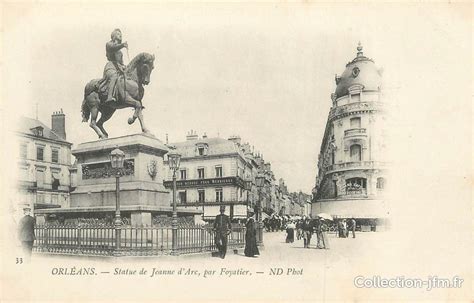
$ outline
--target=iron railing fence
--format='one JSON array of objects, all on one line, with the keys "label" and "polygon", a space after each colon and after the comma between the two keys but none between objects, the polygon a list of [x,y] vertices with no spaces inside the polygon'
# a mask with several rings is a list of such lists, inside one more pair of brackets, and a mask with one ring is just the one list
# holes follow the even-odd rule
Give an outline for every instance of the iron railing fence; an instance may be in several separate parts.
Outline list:
[{"label": "iron railing fence", "polygon": [[[172,227],[142,226],[135,226],[123,225],[119,227],[108,224],[56,224],[54,225],[41,225],[35,226],[36,239],[33,251],[43,253],[106,256],[153,256],[175,254],[175,255],[214,251],[218,250],[214,241],[215,233],[211,226],[177,226],[177,243],[175,251],[172,250]],[[228,241],[228,250],[245,246],[245,225],[233,224]],[[120,243],[117,247],[117,234],[120,238]]]}]

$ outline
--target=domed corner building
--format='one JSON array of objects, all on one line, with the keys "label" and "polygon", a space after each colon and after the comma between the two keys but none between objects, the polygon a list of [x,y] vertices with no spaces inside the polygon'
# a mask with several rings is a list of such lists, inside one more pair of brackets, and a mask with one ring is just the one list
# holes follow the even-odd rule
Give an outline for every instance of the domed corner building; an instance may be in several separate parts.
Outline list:
[{"label": "domed corner building", "polygon": [[365,56],[359,43],[357,56],[347,64],[345,69],[341,76],[335,76],[336,86],[335,92],[331,94],[332,106],[329,113],[318,161],[318,171],[313,196],[312,213],[313,217],[322,212],[330,214],[336,218],[354,218],[362,231],[381,231],[387,226],[389,211],[384,196],[387,184],[387,168],[385,139],[386,135],[385,121],[387,117],[386,107],[383,101],[382,72],[376,66],[373,60]]}]

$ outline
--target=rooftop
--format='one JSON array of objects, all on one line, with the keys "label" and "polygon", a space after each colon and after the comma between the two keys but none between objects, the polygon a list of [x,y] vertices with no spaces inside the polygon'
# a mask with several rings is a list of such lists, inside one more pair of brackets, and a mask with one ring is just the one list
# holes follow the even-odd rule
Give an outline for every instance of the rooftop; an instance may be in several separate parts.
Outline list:
[{"label": "rooftop", "polygon": [[335,92],[337,98],[348,95],[350,87],[354,85],[361,85],[364,91],[378,91],[382,85],[381,70],[377,68],[373,60],[363,55],[363,46],[359,43],[357,50],[357,56],[345,66],[346,68],[342,75],[336,78],[337,86]]},{"label": "rooftop", "polygon": [[71,143],[63,139],[50,128],[40,121],[36,119],[25,117],[21,117],[18,124],[17,130],[22,133],[24,133],[30,135],[35,135],[33,129],[40,127],[43,129],[43,137],[47,139],[54,140],[60,142],[67,143],[71,144]]},{"label": "rooftop", "polygon": [[196,155],[196,148],[199,146],[207,146],[207,156],[210,156],[226,154],[230,154],[234,153],[239,154],[244,158],[244,155],[240,148],[234,142],[221,138],[200,138],[202,139],[190,140],[183,142],[173,143],[169,145],[176,147],[176,151],[184,158],[195,157]]}]

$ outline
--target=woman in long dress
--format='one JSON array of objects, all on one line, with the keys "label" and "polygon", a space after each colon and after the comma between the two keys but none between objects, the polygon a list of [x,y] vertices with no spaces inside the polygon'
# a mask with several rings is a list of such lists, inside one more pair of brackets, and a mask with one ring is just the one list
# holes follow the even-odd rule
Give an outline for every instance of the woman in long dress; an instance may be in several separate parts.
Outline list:
[{"label": "woman in long dress", "polygon": [[254,257],[255,255],[259,255],[259,251],[257,246],[256,235],[257,230],[256,229],[256,223],[252,213],[249,213],[249,217],[246,223],[245,247],[244,254],[248,257]]},{"label": "woman in long dress", "polygon": [[291,220],[287,225],[286,233],[287,231],[286,243],[293,243],[294,241],[294,231],[296,226],[295,225]]}]

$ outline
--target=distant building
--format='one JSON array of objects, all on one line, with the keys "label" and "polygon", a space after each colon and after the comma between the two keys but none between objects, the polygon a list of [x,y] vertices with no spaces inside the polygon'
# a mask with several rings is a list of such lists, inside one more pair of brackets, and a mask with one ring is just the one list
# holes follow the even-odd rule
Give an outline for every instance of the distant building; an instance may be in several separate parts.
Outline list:
[{"label": "distant building", "polygon": [[362,46],[358,45],[357,56],[349,62],[341,76],[336,76],[336,90],[331,96],[332,102],[319,155],[317,176],[313,196],[312,214],[323,212],[328,213],[334,216],[346,218],[351,217],[357,218],[358,224],[369,226],[383,225],[389,211],[385,208],[384,193],[387,184],[386,133],[385,121],[387,114],[382,92],[382,71],[375,66],[374,61],[363,55]]},{"label": "distant building", "polygon": [[38,120],[24,117],[20,119],[16,134],[19,142],[18,166],[19,170],[19,180],[18,184],[20,201],[18,201],[18,208],[29,206],[34,209],[57,207],[65,207],[69,206],[70,177],[71,159],[71,147],[72,143],[66,141],[65,122],[65,115],[62,111],[53,113],[52,118],[52,126],[50,128]]}]

